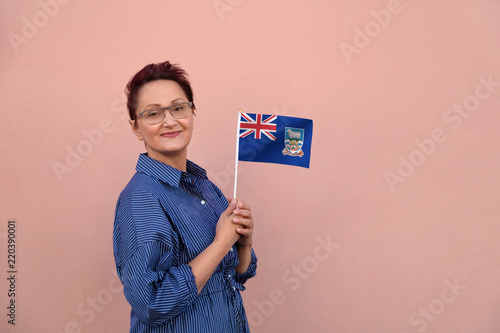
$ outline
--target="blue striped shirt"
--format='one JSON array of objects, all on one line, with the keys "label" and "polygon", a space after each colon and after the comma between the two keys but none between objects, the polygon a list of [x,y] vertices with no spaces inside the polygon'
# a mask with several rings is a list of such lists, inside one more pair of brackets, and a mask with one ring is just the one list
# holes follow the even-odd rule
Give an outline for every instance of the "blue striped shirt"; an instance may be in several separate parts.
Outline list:
[{"label": "blue striped shirt", "polygon": [[123,284],[125,296],[131,306],[131,333],[147,332],[164,333],[168,332],[199,333],[250,332],[240,292],[245,289],[243,284],[256,273],[257,259],[252,249],[252,260],[246,272],[238,275],[235,270],[239,262],[236,244],[222,260],[200,293],[198,294],[195,278],[188,263],[204,250],[214,239],[216,226],[219,216],[228,207],[228,202],[218,187],[208,180],[205,170],[188,160],[186,173],[141,154],[138,161],[135,174],[119,196],[116,208],[113,235],[114,255],[119,278]]}]

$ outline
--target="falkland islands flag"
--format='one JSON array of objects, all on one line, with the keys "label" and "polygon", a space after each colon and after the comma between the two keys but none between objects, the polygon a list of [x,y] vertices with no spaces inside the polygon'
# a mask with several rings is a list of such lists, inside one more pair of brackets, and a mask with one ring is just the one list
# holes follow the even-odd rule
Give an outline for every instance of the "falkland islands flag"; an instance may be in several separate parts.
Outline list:
[{"label": "falkland islands flag", "polygon": [[285,116],[244,113],[240,111],[239,126],[239,140],[238,161],[247,161],[274,163],[291,165],[309,168],[311,152],[311,146],[313,127],[313,121],[309,119],[298,118]]}]

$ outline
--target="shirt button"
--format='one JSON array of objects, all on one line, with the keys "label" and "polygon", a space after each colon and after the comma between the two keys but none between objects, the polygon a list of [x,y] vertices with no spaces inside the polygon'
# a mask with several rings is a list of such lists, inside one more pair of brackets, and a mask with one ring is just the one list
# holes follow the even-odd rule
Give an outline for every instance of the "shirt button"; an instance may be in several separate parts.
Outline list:
[{"label": "shirt button", "polygon": [[206,202],[203,200],[201,200],[201,204],[204,205]]},{"label": "shirt button", "polygon": [[232,253],[233,249],[233,248],[231,248],[230,250]]},{"label": "shirt button", "polygon": [[231,275],[228,275],[228,278],[231,278]]},{"label": "shirt button", "polygon": [[236,289],[234,286],[233,288],[234,292]]}]

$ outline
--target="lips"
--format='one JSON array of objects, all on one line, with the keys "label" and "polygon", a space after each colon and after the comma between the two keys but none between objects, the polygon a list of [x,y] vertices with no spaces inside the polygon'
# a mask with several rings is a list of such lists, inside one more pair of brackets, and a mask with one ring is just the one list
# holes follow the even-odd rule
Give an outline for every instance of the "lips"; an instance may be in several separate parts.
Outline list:
[{"label": "lips", "polygon": [[168,138],[172,138],[177,136],[182,132],[180,131],[173,131],[171,132],[167,132],[160,135],[163,137]]}]

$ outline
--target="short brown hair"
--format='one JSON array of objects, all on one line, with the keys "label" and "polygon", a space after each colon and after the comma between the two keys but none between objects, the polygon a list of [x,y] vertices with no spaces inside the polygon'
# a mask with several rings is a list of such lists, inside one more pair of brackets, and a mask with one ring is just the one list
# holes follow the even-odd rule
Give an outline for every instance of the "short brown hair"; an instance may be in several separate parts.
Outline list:
[{"label": "short brown hair", "polygon": [[188,74],[179,66],[175,64],[171,64],[168,60],[164,62],[148,64],[131,78],[126,87],[125,91],[127,98],[127,106],[129,113],[130,119],[135,119],[135,114],[137,106],[137,96],[139,91],[142,86],[149,82],[157,80],[171,80],[177,83],[183,90],[189,102],[193,102],[193,109],[195,109],[193,98],[193,93],[188,78]]}]

